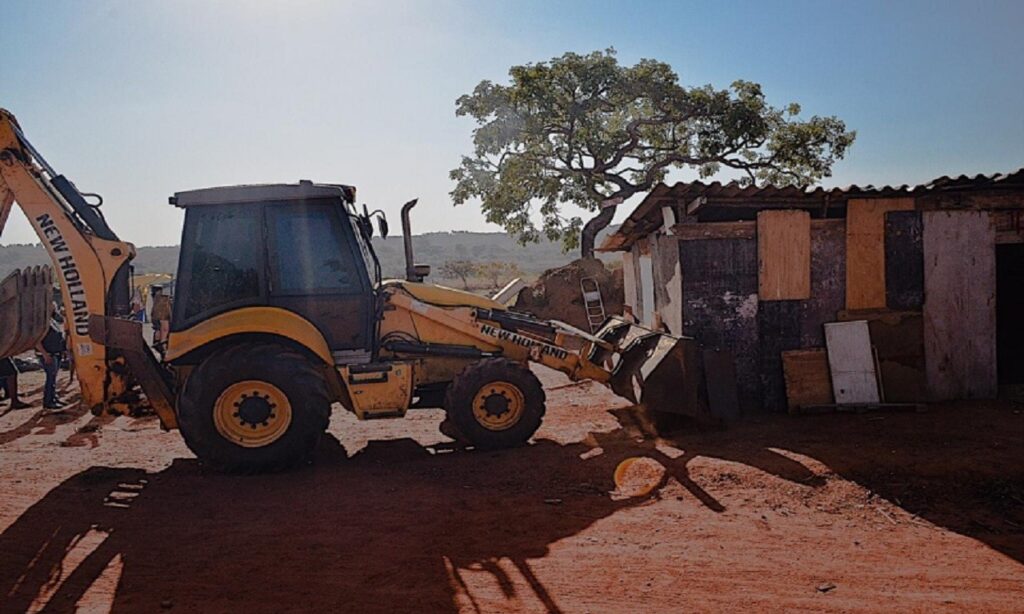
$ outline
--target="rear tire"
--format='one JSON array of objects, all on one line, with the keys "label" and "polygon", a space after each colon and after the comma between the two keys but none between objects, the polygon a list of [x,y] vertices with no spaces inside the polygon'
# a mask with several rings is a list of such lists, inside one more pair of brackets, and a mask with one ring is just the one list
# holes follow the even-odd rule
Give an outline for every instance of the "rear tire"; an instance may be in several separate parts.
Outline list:
[{"label": "rear tire", "polygon": [[178,400],[178,424],[186,444],[203,463],[220,471],[235,473],[256,473],[283,470],[302,464],[310,458],[328,424],[331,402],[321,370],[302,354],[285,345],[272,343],[244,343],[215,352],[198,365],[185,382]]},{"label": "rear tire", "polygon": [[448,423],[455,427],[457,439],[483,449],[498,449],[518,446],[527,442],[540,426],[545,412],[545,393],[537,377],[526,366],[501,358],[490,358],[471,364],[455,377],[447,392],[444,403]]}]

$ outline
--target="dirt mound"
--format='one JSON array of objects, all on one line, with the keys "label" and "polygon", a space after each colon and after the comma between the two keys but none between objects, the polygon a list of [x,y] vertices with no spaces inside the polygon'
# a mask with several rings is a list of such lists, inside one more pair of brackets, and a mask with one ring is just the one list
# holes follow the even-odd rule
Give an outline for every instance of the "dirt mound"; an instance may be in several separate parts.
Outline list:
[{"label": "dirt mound", "polygon": [[591,277],[596,279],[600,288],[606,315],[622,314],[624,295],[623,274],[621,268],[609,269],[598,259],[578,259],[564,266],[545,271],[535,283],[521,290],[513,307],[517,311],[526,312],[542,319],[562,321],[586,331],[590,330],[585,310],[580,283],[581,279]]}]

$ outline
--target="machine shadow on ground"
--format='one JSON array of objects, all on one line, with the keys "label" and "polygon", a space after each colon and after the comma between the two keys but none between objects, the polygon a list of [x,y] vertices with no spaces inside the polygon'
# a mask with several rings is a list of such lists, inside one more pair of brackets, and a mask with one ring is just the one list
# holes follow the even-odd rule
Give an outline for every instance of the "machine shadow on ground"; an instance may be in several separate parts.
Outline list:
[{"label": "machine shadow on ground", "polygon": [[[548,611],[560,611],[558,601],[531,570],[529,560],[545,557],[552,545],[641,500],[610,497],[614,468],[627,456],[653,456],[712,513],[726,509],[706,476],[691,477],[688,464],[697,457],[719,458],[746,464],[783,479],[814,487],[835,476],[820,475],[780,451],[805,455],[930,522],[970,536],[1024,563],[1021,502],[1024,480],[1019,451],[1024,448],[1024,433],[1006,429],[1022,420],[1006,408],[973,408],[972,426],[1003,429],[985,464],[978,463],[978,446],[993,439],[958,427],[960,409],[941,409],[928,415],[844,416],[798,420],[778,416],[723,431],[691,432],[668,440],[684,454],[669,457],[650,441],[637,442],[626,412],[616,411],[625,428],[590,436],[587,443],[558,444],[544,439],[524,448],[500,452],[437,449],[434,453],[408,438],[375,442],[350,458],[335,438],[327,437],[313,467],[290,473],[244,477],[209,474],[193,460],[177,460],[163,472],[93,467],[74,475],[52,490],[0,535],[0,591],[7,611],[24,611],[39,594],[49,591],[48,611],[68,611],[116,559],[122,567],[113,602],[113,611],[154,611],[169,605],[184,611],[229,609],[274,612],[320,608],[336,611],[455,611],[457,598],[466,595],[460,571],[489,571],[509,598],[517,589],[497,561],[508,559]],[[61,566],[85,534],[96,531],[106,536],[71,572]],[[591,456],[595,442],[604,453]]]},{"label": "machine shadow on ground", "polygon": [[[184,609],[272,611],[321,607],[336,611],[453,611],[462,569],[491,570],[503,590],[515,590],[496,561],[508,558],[551,612],[559,609],[526,560],[545,556],[550,544],[578,532],[636,500],[614,501],[608,494],[617,459],[607,454],[581,461],[588,447],[543,441],[521,449],[502,452],[449,451],[433,454],[411,439],[374,442],[350,459],[337,440],[329,436],[319,451],[316,466],[294,472],[259,476],[225,476],[207,472],[194,460],[178,460],[160,473],[94,466],[66,480],[29,509],[0,536],[0,592],[9,611],[24,611],[39,594],[61,581],[47,601],[49,610],[70,609],[116,558],[123,566],[112,610],[153,611],[168,602]],[[61,568],[70,550],[91,530],[107,536],[69,575]]]}]

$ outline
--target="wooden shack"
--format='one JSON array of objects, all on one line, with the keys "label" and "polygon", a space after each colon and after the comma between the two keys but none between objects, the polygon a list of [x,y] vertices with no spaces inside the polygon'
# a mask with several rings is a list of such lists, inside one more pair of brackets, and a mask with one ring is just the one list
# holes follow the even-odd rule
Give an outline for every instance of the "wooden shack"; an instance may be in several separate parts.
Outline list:
[{"label": "wooden shack", "polygon": [[923,185],[894,187],[802,188],[695,182],[656,186],[599,249],[623,254],[626,306],[640,322],[696,338],[706,349],[730,353],[735,365],[737,394],[744,409],[779,410],[787,406],[783,353],[825,347],[824,323],[867,319],[885,400],[899,402],[997,397],[1000,387],[1024,386],[1024,219],[1024,169],[1008,174],[942,177]]}]

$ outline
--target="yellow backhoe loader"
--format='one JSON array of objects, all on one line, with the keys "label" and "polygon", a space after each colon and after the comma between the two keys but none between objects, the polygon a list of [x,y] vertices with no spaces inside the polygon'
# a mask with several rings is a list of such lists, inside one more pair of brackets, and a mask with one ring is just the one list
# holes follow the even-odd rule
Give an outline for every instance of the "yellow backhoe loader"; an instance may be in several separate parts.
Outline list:
[{"label": "yellow backhoe loader", "polygon": [[507,310],[502,304],[472,294],[422,283],[430,268],[413,261],[409,216],[415,200],[402,207],[407,279],[384,281],[371,242],[374,218],[382,235],[388,232],[383,214],[356,210],[354,187],[311,183],[234,186],[178,192],[169,201],[185,212],[171,329],[164,362],[157,359],[143,339],[142,324],[128,319],[133,245],[120,240],[103,219],[100,196],[82,193],[31,146],[12,114],[0,109],[0,230],[15,202],[21,207],[52,258],[65,306],[82,399],[95,412],[125,413],[148,404],[166,429],[177,428],[202,462],[226,471],[256,472],[285,468],[307,460],[326,428],[333,402],[365,419],[403,417],[411,407],[443,407],[447,414],[445,433],[478,448],[501,448],[523,444],[536,432],[545,412],[545,393],[528,363],[538,363],[565,373],[573,380],[592,379],[661,416],[705,414],[697,348],[691,340],[658,333],[614,316],[595,334]]}]

